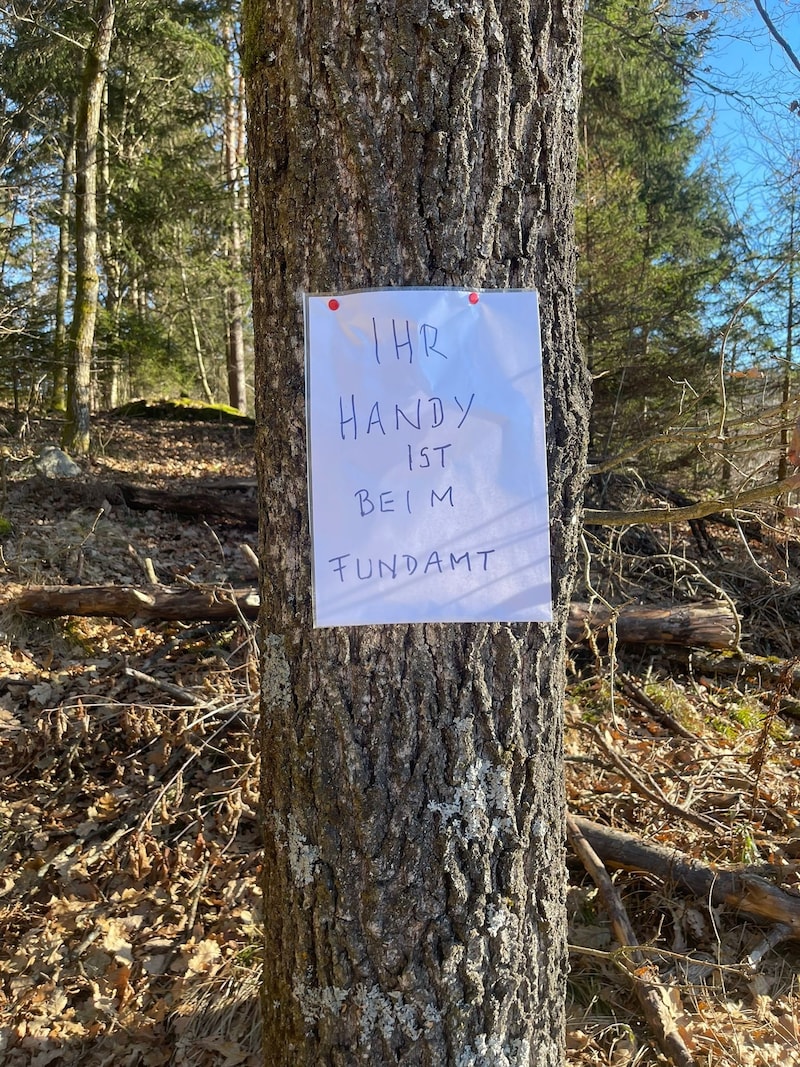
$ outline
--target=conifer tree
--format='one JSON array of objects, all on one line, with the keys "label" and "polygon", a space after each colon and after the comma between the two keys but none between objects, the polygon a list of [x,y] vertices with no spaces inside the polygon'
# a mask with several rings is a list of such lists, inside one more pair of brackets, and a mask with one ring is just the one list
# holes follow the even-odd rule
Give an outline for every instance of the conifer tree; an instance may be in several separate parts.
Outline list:
[{"label": "conifer tree", "polygon": [[593,450],[600,455],[616,452],[633,440],[661,431],[677,417],[681,400],[686,418],[697,416],[686,404],[687,396],[701,396],[703,405],[713,403],[707,390],[717,367],[716,345],[707,313],[712,295],[731,267],[730,248],[734,234],[712,179],[695,160],[700,136],[693,123],[688,97],[689,79],[701,56],[703,34],[692,32],[667,8],[654,9],[646,0],[591,0],[586,15],[577,233],[580,248],[579,305],[582,338],[595,381],[593,413]]}]

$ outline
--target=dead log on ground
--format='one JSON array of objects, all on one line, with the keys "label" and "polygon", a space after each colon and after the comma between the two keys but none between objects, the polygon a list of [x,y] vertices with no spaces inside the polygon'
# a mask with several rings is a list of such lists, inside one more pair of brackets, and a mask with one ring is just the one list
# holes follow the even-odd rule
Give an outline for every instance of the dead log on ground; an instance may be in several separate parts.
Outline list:
[{"label": "dead log on ground", "polygon": [[13,600],[13,606],[22,612],[44,617],[75,616],[116,617],[146,621],[224,621],[243,616],[250,619],[258,617],[259,595],[254,589],[149,586],[145,588],[128,586],[62,586],[58,587],[36,587],[24,591]]},{"label": "dead log on ground", "polygon": [[606,640],[608,628],[614,623],[616,641],[623,643],[676,645],[722,649],[734,649],[738,647],[741,631],[738,617],[730,604],[724,601],[706,601],[675,606],[660,607],[631,604],[612,610],[601,604],[573,603],[570,607],[568,626],[568,639],[576,643],[592,638],[596,640]]},{"label": "dead log on ground", "polygon": [[228,520],[250,526],[257,525],[258,514],[256,501],[248,497],[230,495],[224,492],[213,492],[200,489],[189,491],[172,492],[119,483],[117,487],[122,495],[124,502],[130,508],[140,510],[156,510],[172,512],[178,514]]},{"label": "dead log on ground", "polygon": [[699,899],[715,904],[726,904],[755,918],[766,920],[786,928],[787,936],[800,941],[800,896],[783,890],[759,876],[743,870],[733,871],[709,866],[674,849],[650,842],[631,834],[604,826],[574,815],[575,823],[596,853],[607,865],[632,871],[644,871],[654,874],[665,882],[687,890]]},{"label": "dead log on ground", "polygon": [[630,979],[649,1026],[662,1050],[675,1067],[695,1067],[695,1062],[680,1031],[675,1014],[674,996],[680,1001],[680,992],[674,984],[666,984],[660,977],[657,969],[642,952],[624,906],[602,861],[583,833],[582,821],[567,815],[567,835],[572,847],[597,887],[612,924],[615,937],[624,950],[619,962]]},{"label": "dead log on ground", "polygon": [[[44,617],[72,616],[110,616],[148,621],[189,621],[233,619],[241,614],[248,618],[256,618],[260,598],[256,589],[150,586],[112,586],[76,586],[32,587],[20,593],[13,602],[20,611]],[[617,642],[677,644],[715,648],[733,648],[738,633],[736,616],[726,604],[714,602],[709,604],[692,604],[677,608],[649,608],[633,605],[622,609],[617,619]],[[575,604],[571,606],[569,638],[575,642],[586,640],[590,627],[595,640],[601,639],[611,617],[606,608]]]}]

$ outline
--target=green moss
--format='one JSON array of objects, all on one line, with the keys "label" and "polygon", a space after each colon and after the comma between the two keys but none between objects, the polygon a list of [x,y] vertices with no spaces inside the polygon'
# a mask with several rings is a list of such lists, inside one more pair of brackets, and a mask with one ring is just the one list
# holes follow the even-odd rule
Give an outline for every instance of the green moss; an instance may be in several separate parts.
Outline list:
[{"label": "green moss", "polygon": [[13,525],[11,521],[0,515],[0,538],[5,537],[10,535],[13,529]]},{"label": "green moss", "polygon": [[242,50],[241,55],[242,71],[246,81],[250,80],[253,72],[264,59],[266,54],[264,39],[264,28],[274,17],[265,0],[243,0],[241,11],[242,37]]},{"label": "green moss", "polygon": [[732,722],[719,716],[715,715],[708,718],[708,725],[721,736],[730,741],[734,741],[738,735],[738,731]]},{"label": "green moss", "polygon": [[757,703],[745,700],[731,707],[731,717],[735,722],[748,729],[754,729],[762,726],[764,718],[764,709]]}]

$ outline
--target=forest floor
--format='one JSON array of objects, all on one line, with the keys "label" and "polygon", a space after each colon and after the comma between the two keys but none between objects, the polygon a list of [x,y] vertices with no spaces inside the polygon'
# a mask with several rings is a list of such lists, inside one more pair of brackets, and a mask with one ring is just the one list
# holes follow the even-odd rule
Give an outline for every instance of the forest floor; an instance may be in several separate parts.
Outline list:
[{"label": "forest floor", "polygon": [[[26,465],[44,442],[58,443],[59,425],[41,419],[23,440],[7,435],[0,515],[13,524],[0,538],[0,1063],[8,1067],[80,1064],[84,1067],[231,1067],[259,1064],[259,886],[257,708],[257,667],[253,625],[241,617],[225,623],[148,623],[77,617],[43,620],[14,611],[13,598],[30,586],[148,583],[225,588],[257,584],[242,544],[257,547],[254,528],[126,507],[114,485],[124,481],[173,491],[253,476],[252,431],[242,427],[100,417],[93,428],[96,453],[75,480],[47,480]],[[570,812],[637,835],[724,870],[757,873],[800,907],[800,723],[790,675],[800,648],[800,572],[789,549],[794,534],[783,527],[756,544],[728,528],[715,529],[713,546],[677,529],[670,536],[589,533],[585,582],[607,595],[651,592],[653,600],[732,597],[744,618],[743,650],[772,655],[779,681],[720,677],[686,649],[670,659],[663,648],[575,648],[567,694],[567,793]],[[612,886],[670,1003],[670,1014],[695,1064],[800,1067],[800,944],[780,939],[786,928],[693,895],[642,870],[614,872]],[[633,991],[643,971],[616,942],[604,901],[578,860],[570,853],[569,1063],[575,1067],[665,1064]]]}]

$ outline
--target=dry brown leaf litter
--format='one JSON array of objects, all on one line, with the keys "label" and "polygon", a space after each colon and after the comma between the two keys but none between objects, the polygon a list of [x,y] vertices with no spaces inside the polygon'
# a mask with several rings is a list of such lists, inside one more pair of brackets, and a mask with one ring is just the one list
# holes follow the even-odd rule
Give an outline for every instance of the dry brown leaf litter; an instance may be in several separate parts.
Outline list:
[{"label": "dry brown leaf litter", "polygon": [[[0,624],[0,850],[0,1061],[5,1065],[245,1065],[258,1063],[259,913],[254,649],[251,629],[243,625],[138,628],[107,620],[20,621],[6,612]],[[714,862],[754,866],[788,890],[797,890],[800,851],[797,730],[794,721],[780,718],[771,732],[756,792],[752,763],[770,693],[722,685],[701,676],[672,677],[665,665],[643,660],[628,666],[653,699],[697,734],[697,742],[673,737],[611,686],[613,660],[598,656],[578,663],[568,696],[568,794],[573,810]],[[5,513],[15,530],[2,544],[4,593],[38,582],[144,582],[142,561],[150,558],[161,581],[252,582],[237,545],[256,542],[252,531],[191,522],[158,512],[128,512],[106,490],[116,480],[187,489],[198,479],[253,475],[248,434],[234,428],[108,421],[97,422],[101,449],[78,484],[13,479],[14,459],[38,451],[35,441],[13,442]],[[767,952],[755,969],[742,963],[767,931],[735,914],[677,894],[647,875],[617,873],[614,880],[640,938],[663,976],[677,978],[676,1019],[699,1065],[800,1065],[800,948],[788,944]],[[571,1065],[648,1065],[662,1062],[640,1019],[595,891],[573,860],[570,899],[569,1061]],[[696,561],[675,555],[672,542],[655,570],[646,560],[623,575],[609,546],[603,549],[627,595],[649,580],[657,594],[693,595],[708,585],[747,589],[758,639],[797,641],[781,610],[794,579],[765,583],[753,560],[730,543],[712,578],[698,577]],[[719,823],[717,835],[677,820],[633,790],[623,762],[665,798]],[[157,683],[176,685],[195,697],[196,707],[177,706]],[[36,439],[57,441],[57,426],[39,424]],[[151,677],[152,686],[123,673],[126,665]],[[775,569],[766,550],[755,563]]]}]

